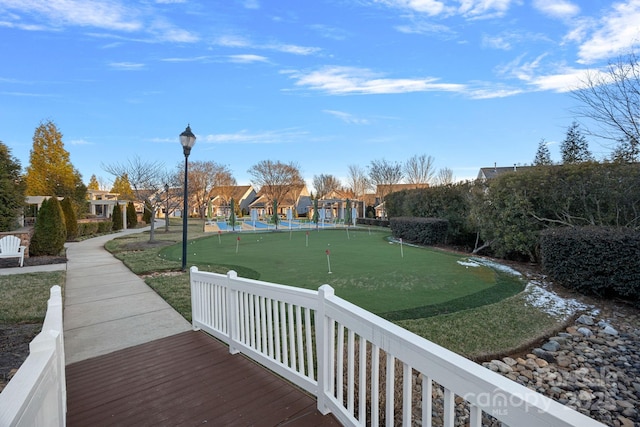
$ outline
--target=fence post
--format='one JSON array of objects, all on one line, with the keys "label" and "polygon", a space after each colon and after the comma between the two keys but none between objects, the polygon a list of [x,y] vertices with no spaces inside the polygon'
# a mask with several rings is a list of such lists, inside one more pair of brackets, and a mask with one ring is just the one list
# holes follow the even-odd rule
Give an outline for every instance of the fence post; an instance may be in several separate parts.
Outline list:
[{"label": "fence post", "polygon": [[190,274],[189,278],[190,282],[191,304],[192,316],[192,331],[199,331],[200,327],[196,326],[195,322],[201,320],[200,317],[201,314],[199,309],[202,295],[199,289],[197,293],[194,284],[193,273],[198,272],[198,267],[192,266],[190,269]]},{"label": "fence post", "polygon": [[236,288],[232,284],[232,280],[237,279],[237,272],[232,270],[227,273],[227,289],[226,296],[227,311],[226,309],[229,340],[229,350],[230,354],[236,354],[240,352],[235,345],[238,340],[239,332],[238,328],[239,324],[238,319],[238,293]]},{"label": "fence post", "polygon": [[326,300],[330,298],[334,295],[334,290],[329,284],[324,284],[318,290],[318,307],[315,320],[316,330],[317,368],[318,375],[317,400],[317,405],[318,411],[325,415],[331,412],[327,400],[327,393],[329,389],[329,380],[330,376],[329,367],[329,358],[330,352],[329,345],[330,341],[328,335],[329,330],[328,325],[329,320],[326,315]]}]

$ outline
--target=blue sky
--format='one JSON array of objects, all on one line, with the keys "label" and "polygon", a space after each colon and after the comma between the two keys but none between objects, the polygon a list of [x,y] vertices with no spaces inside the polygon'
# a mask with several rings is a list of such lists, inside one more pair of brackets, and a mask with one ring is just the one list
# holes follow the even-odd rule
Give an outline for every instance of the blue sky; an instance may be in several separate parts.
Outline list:
[{"label": "blue sky", "polygon": [[[451,168],[456,179],[475,178],[480,167],[532,163],[540,139],[547,140],[554,160],[559,160],[558,146],[575,116],[576,101],[569,95],[587,70],[596,71],[640,45],[640,0],[269,0],[0,0],[0,138],[26,168],[34,130],[42,120],[54,120],[62,134],[71,161],[87,182],[93,173],[107,182],[113,179],[101,165],[121,163],[136,156],[174,168],[185,160],[177,138],[189,122],[198,139],[189,160],[212,160],[230,167],[239,184],[249,184],[248,168],[264,159],[298,163],[306,180],[322,173],[346,178],[348,164],[366,166],[375,159],[403,162],[417,153],[434,156],[436,169]],[[601,158],[609,149],[590,139],[590,149]]]}]

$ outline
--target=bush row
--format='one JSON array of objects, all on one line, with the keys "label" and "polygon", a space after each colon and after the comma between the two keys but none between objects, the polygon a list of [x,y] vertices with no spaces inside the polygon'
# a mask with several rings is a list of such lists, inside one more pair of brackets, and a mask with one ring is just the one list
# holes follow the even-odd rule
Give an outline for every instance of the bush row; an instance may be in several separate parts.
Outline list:
[{"label": "bush row", "polygon": [[110,221],[101,221],[79,222],[78,225],[78,236],[83,237],[110,232],[113,228],[113,222],[109,220]]},{"label": "bush row", "polygon": [[551,279],[585,294],[603,297],[621,297],[634,301],[637,305],[640,301],[640,241],[640,232],[629,228],[593,227],[567,227],[565,228],[554,228],[543,231],[540,236],[541,262],[543,270]]},{"label": "bush row", "polygon": [[422,245],[432,245],[444,243],[446,239],[448,230],[449,223],[446,219],[430,218],[406,217],[396,217],[390,219],[390,226],[394,237],[401,238],[406,241]]},{"label": "bush row", "polygon": [[368,225],[384,227],[389,227],[390,225],[388,220],[377,219],[373,218],[357,218],[356,223],[359,225]]}]

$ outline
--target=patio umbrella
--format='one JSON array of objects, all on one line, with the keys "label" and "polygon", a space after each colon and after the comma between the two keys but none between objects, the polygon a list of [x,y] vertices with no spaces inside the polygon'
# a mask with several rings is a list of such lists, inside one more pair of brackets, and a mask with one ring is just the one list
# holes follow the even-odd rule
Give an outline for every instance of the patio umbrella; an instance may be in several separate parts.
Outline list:
[{"label": "patio umbrella", "polygon": [[273,204],[273,215],[272,219],[275,225],[276,229],[278,229],[279,216],[278,215],[277,208],[278,204],[276,199],[274,199]]},{"label": "patio umbrella", "polygon": [[314,210],[312,220],[316,225],[316,229],[318,226],[319,218],[318,205],[318,201],[316,197],[313,202],[313,208]]},{"label": "patio umbrella", "polygon": [[348,226],[351,224],[352,220],[352,212],[351,203],[350,199],[347,198],[346,200],[346,204],[345,211],[346,209],[345,216],[345,225]]},{"label": "patio umbrella", "polygon": [[235,231],[236,216],[235,213],[235,202],[233,198],[230,201],[230,206],[231,210],[229,218],[229,221],[232,227],[232,231]]}]

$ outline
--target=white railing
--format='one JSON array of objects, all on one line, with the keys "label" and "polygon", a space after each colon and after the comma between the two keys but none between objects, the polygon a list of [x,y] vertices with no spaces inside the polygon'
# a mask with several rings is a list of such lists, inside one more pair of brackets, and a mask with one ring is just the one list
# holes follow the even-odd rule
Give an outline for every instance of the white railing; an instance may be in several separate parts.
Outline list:
[{"label": "white railing", "polygon": [[57,284],[51,288],[47,311],[42,330],[29,345],[30,354],[15,375],[0,394],[0,426],[66,426],[66,397],[65,364],[63,334],[63,315],[61,289]]},{"label": "white railing", "polygon": [[233,271],[225,275],[203,272],[191,267],[192,316],[194,328],[204,330],[228,344],[231,353],[243,353],[316,396],[319,410],[325,414],[331,412],[345,426],[365,425],[430,425],[434,419],[443,426],[468,425],[478,427],[495,419],[512,426],[603,426],[600,423],[356,306],[336,296],[330,286],[324,284],[317,292],[298,288],[241,278]]}]

